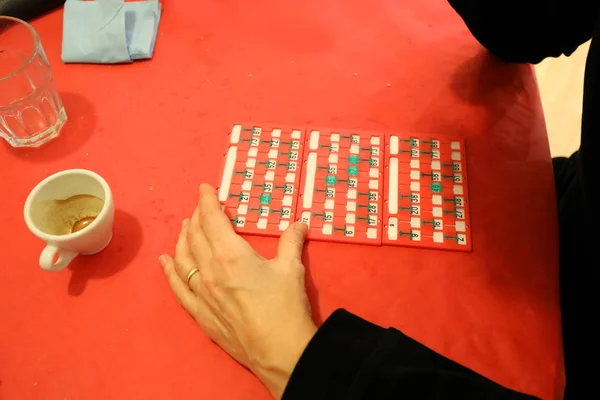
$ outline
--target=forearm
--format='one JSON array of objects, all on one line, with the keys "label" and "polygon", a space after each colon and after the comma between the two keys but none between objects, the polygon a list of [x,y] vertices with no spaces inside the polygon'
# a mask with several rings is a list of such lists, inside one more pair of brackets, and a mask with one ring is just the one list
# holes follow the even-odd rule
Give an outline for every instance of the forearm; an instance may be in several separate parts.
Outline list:
[{"label": "forearm", "polygon": [[534,398],[507,389],[460,365],[436,353],[394,329],[385,329],[372,324],[342,310],[337,310],[322,326],[309,344],[294,371],[283,396],[283,400],[344,398],[361,399],[391,399],[408,398],[431,399],[496,399],[517,400]]}]

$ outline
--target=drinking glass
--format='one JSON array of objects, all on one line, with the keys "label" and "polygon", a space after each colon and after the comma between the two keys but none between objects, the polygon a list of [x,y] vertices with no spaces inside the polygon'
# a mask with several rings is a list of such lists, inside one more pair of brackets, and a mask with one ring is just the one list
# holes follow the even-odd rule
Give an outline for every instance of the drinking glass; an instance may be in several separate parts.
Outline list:
[{"label": "drinking glass", "polygon": [[67,119],[66,112],[57,92],[52,77],[52,72],[37,33],[32,26],[25,22],[16,18],[0,16],[0,136],[7,140],[12,147],[36,147],[58,136]]}]

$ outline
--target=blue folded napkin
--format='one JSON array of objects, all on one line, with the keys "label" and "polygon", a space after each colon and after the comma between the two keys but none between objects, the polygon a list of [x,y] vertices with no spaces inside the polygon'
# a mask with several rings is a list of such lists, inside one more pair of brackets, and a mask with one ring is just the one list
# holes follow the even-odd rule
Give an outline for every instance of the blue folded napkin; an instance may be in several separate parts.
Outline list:
[{"label": "blue folded napkin", "polygon": [[123,0],[99,0],[93,1],[67,0],[64,9],[64,20],[62,50],[62,60],[66,63],[99,63],[103,64],[128,63],[138,59],[152,58],[154,50],[158,27],[161,15],[161,5],[158,0],[127,2]]}]

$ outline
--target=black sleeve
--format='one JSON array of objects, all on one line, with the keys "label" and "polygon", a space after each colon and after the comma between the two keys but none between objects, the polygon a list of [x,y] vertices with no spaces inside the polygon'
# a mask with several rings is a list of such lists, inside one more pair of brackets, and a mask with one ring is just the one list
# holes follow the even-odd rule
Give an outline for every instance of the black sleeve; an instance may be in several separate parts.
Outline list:
[{"label": "black sleeve", "polygon": [[472,33],[484,47],[504,61],[536,63],[547,57],[557,57],[563,54],[569,55],[575,51],[577,47],[591,38],[600,5],[598,0],[449,0],[451,5],[463,19]]},{"label": "black sleeve", "polygon": [[10,16],[26,20],[36,17],[40,15],[64,4],[66,0],[0,0],[0,15]]},{"label": "black sleeve", "polygon": [[325,322],[310,342],[295,368],[283,396],[283,400],[310,399],[367,399],[371,400],[388,399],[487,399],[525,400],[534,398],[505,388],[462,366],[438,354],[394,329],[384,329],[359,318],[343,310],[337,310]]}]

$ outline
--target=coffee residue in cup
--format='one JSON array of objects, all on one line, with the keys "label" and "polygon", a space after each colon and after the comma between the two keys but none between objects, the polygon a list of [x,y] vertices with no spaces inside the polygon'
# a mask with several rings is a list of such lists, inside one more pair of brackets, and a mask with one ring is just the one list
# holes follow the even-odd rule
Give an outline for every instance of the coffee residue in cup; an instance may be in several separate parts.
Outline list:
[{"label": "coffee residue in cup", "polygon": [[40,201],[40,205],[43,211],[44,216],[44,231],[50,234],[57,235],[66,235],[80,231],[90,226],[100,213],[104,206],[104,201],[96,196],[90,195],[75,195],[63,200],[50,200]]}]

